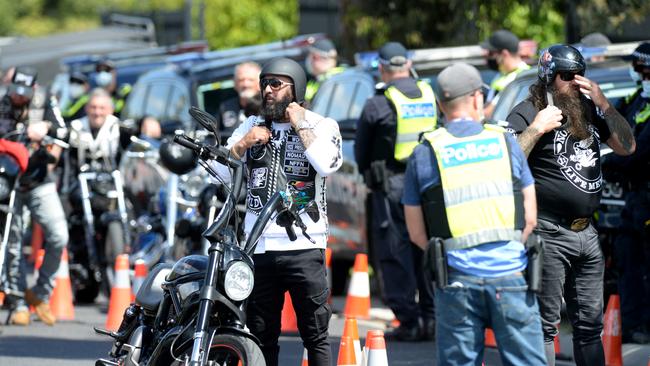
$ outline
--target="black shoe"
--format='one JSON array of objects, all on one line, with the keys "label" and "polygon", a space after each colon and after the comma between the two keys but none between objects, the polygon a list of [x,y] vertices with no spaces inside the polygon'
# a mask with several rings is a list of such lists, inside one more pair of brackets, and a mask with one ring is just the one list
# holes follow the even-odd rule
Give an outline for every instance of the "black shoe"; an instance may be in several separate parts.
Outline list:
[{"label": "black shoe", "polygon": [[435,336],[435,319],[429,318],[423,320],[422,328],[421,332],[423,340],[428,341],[434,340]]},{"label": "black shoe", "polygon": [[419,327],[415,326],[411,327],[408,327],[400,325],[399,327],[392,330],[393,331],[386,332],[384,336],[386,341],[414,342],[418,342],[422,339]]}]

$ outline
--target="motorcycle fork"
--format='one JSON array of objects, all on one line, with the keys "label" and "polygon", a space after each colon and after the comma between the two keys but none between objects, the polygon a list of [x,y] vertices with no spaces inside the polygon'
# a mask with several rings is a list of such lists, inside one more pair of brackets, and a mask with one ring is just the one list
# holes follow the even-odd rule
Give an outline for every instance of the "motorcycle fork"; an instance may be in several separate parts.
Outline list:
[{"label": "motorcycle fork", "polygon": [[90,198],[90,191],[88,185],[88,180],[96,179],[96,173],[80,173],[78,177],[80,185],[81,196],[82,202],[82,206],[84,213],[85,233],[84,233],[88,256],[89,263],[93,269],[97,268],[97,254],[95,246],[95,235],[94,218]]},{"label": "motorcycle fork", "polygon": [[122,232],[124,247],[126,248],[130,246],[128,220],[128,216],[125,199],[123,187],[123,182],[120,170],[115,170],[111,173],[114,182],[117,195],[116,199],[121,222],[123,228]]},{"label": "motorcycle fork", "polygon": [[203,365],[206,360],[209,349],[209,344],[210,338],[207,331],[210,317],[216,296],[216,286],[218,278],[218,267],[224,252],[225,246],[221,243],[213,243],[209,249],[209,260],[204,285],[201,289],[200,296],[200,302],[196,326],[195,330],[193,347],[189,365],[194,366]]}]

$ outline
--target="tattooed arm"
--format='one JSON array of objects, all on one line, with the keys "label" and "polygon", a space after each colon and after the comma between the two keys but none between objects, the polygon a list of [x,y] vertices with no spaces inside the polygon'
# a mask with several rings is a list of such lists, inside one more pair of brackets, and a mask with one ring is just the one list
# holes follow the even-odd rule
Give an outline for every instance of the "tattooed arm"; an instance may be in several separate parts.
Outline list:
[{"label": "tattooed arm", "polygon": [[629,124],[621,114],[614,108],[610,106],[605,110],[603,110],[604,114],[604,119],[610,131],[611,135],[606,141],[609,147],[618,155],[626,156],[632,154],[636,149],[636,143],[631,126]]},{"label": "tattooed arm", "polygon": [[559,108],[552,106],[547,106],[544,110],[539,111],[530,125],[517,137],[517,141],[524,153],[527,158],[542,135],[560,126],[561,126],[562,114]]}]

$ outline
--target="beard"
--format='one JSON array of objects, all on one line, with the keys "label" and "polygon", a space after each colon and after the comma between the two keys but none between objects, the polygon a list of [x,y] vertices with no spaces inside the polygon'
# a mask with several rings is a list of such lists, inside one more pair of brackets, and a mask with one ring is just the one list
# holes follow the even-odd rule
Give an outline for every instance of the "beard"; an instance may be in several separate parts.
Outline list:
[{"label": "beard", "polygon": [[265,120],[270,122],[273,121],[286,121],[286,110],[289,105],[292,101],[292,96],[286,96],[282,98],[270,100],[265,97],[262,100],[262,106],[261,113]]},{"label": "beard", "polygon": [[581,93],[576,88],[571,88],[566,92],[561,92],[557,90],[552,91],[554,101],[556,105],[562,112],[565,119],[564,123],[567,131],[574,137],[581,141],[591,136],[589,129],[589,115],[586,103],[582,99]]}]

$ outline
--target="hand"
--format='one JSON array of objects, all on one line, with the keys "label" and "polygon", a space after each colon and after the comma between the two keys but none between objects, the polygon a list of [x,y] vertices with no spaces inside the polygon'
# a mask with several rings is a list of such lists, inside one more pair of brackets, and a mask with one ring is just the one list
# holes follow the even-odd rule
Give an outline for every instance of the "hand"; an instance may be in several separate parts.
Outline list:
[{"label": "hand", "polygon": [[305,108],[304,108],[295,102],[292,102],[286,109],[286,114],[293,128],[297,130],[297,123],[305,119]]},{"label": "hand", "polygon": [[551,131],[556,128],[560,127],[563,116],[561,110],[555,106],[548,106],[537,114],[533,122],[530,126],[536,129],[539,133],[541,135]]},{"label": "hand", "polygon": [[243,146],[245,150],[257,144],[265,144],[269,141],[271,137],[271,133],[269,129],[265,127],[259,126],[253,126],[248,132],[242,139]]},{"label": "hand", "polygon": [[583,76],[575,75],[574,81],[580,88],[580,92],[589,97],[594,103],[597,106],[603,111],[604,111],[609,107],[609,103],[607,99],[604,95],[598,84],[598,83],[592,81]]},{"label": "hand", "polygon": [[43,120],[39,122],[30,122],[27,128],[27,135],[31,142],[38,142],[42,141],[47,134],[49,130],[49,124]]}]

